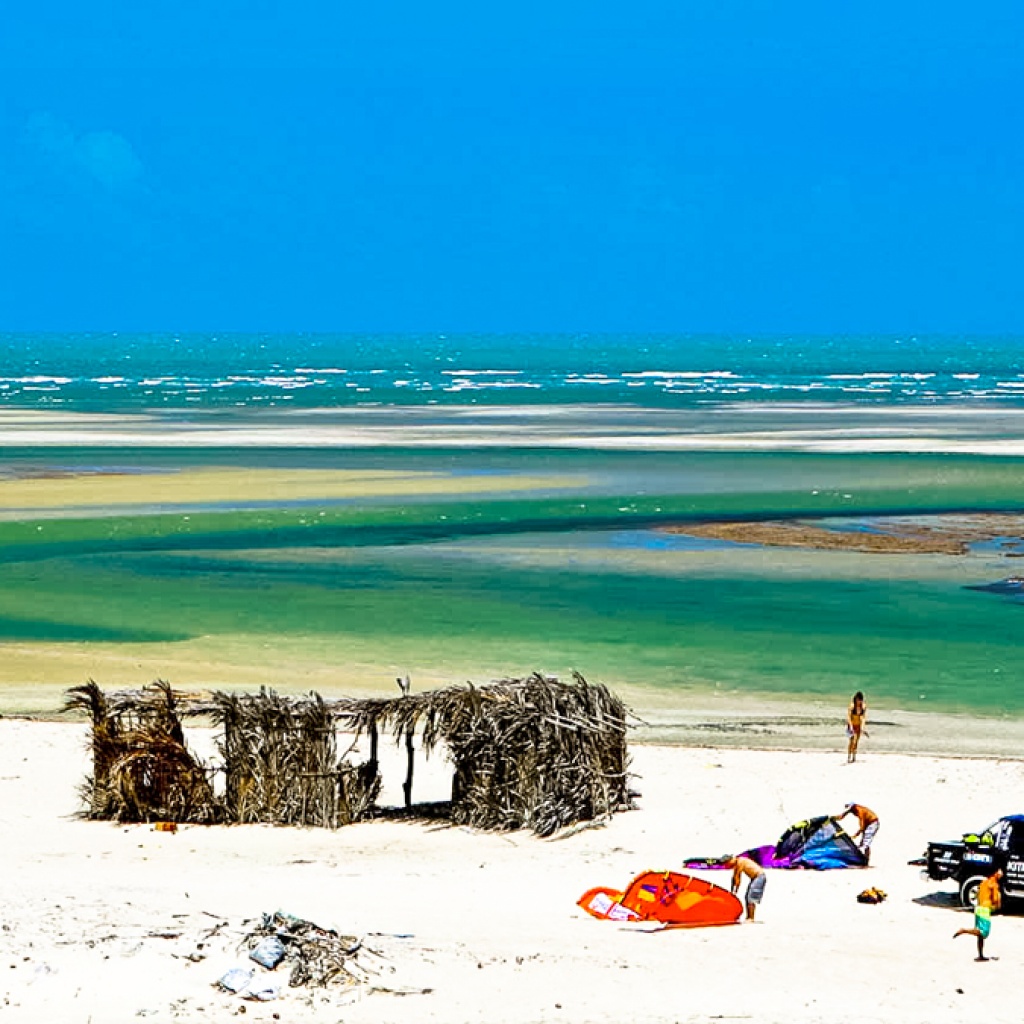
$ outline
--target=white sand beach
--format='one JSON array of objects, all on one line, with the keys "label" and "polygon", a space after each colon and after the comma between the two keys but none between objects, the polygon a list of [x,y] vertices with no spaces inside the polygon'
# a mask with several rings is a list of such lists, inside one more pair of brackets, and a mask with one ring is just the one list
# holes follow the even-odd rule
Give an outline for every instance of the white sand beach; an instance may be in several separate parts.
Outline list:
[{"label": "white sand beach", "polygon": [[[929,838],[952,838],[1023,808],[1024,763],[1015,759],[938,757],[866,751],[852,767],[839,752],[632,746],[639,809],[549,841],[524,833],[490,835],[430,822],[383,820],[332,831],[254,826],[182,826],[177,832],[79,820],[77,790],[89,768],[83,724],[0,719],[0,827],[4,840],[0,893],[0,1018],[13,1021],[116,1022],[139,1020],[413,1022],[655,1021],[866,1022],[1017,1021],[1017,986],[1024,961],[1024,917],[997,916],[987,950],[996,960],[976,964],[973,938],[951,939],[971,918],[953,907],[952,888],[928,881],[907,861],[921,855]],[[719,928],[666,931],[593,920],[575,904],[591,885],[623,886],[642,869],[677,869],[686,856],[715,855],[775,840],[790,823],[816,814],[837,813],[851,799],[868,804],[882,817],[869,870],[771,872],[758,923]],[[212,983],[246,957],[236,947],[250,920],[279,909],[362,939],[378,972],[360,987],[312,991],[283,987],[279,998],[262,1004],[217,990]],[[417,800],[441,799],[448,785],[445,762],[436,758],[417,764]],[[860,905],[854,896],[868,885],[890,895],[880,906]]]}]

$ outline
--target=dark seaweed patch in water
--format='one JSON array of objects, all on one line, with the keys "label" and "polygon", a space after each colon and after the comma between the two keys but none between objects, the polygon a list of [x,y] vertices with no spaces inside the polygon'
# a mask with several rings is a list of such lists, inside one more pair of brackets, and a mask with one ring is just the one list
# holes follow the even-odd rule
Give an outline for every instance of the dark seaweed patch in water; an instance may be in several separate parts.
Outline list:
[{"label": "dark seaweed patch in water", "polygon": [[114,628],[104,626],[31,619],[16,619],[0,615],[0,638],[4,641],[24,642],[39,641],[62,642],[101,642],[124,643],[174,642],[189,639],[189,635],[184,633],[146,629]]},{"label": "dark seaweed patch in water", "polygon": [[[825,727],[832,729],[842,722],[834,716],[829,717],[777,716],[772,718],[723,720],[690,724],[682,726],[696,731],[775,734],[781,730],[791,729]],[[872,728],[902,728],[897,723],[889,721],[879,721],[873,720],[871,724]]]},{"label": "dark seaweed patch in water", "polygon": [[1011,597],[1024,597],[1024,578],[1014,576],[993,583],[985,584],[965,585],[965,589],[994,593]]},{"label": "dark seaweed patch in water", "polygon": [[401,579],[398,573],[382,566],[363,566],[305,560],[274,562],[252,558],[232,557],[228,553],[218,558],[205,558],[200,555],[148,552],[103,558],[103,563],[148,579],[201,580],[221,579],[243,587],[247,582],[257,586],[286,583],[342,590],[356,590],[378,588],[388,581]]}]

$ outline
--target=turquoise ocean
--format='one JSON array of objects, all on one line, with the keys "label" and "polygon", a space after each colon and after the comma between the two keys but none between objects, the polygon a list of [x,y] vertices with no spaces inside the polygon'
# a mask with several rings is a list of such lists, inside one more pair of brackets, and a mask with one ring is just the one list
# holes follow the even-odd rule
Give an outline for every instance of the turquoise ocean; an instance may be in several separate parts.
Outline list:
[{"label": "turquoise ocean", "polygon": [[658,408],[758,401],[814,401],[887,403],[1020,402],[1024,400],[1024,339],[1015,337],[746,337],[638,335],[432,335],[412,336],[89,334],[0,335],[0,402],[11,405],[116,411],[144,407],[204,407],[288,405],[295,407],[438,404],[550,404],[594,402]]},{"label": "turquoise ocean", "polygon": [[[8,509],[0,523],[0,646],[118,644],[158,652],[139,674],[161,677],[160,652],[202,636],[264,637],[269,645],[300,645],[336,667],[339,690],[349,663],[380,667],[382,687],[392,687],[395,669],[458,681],[539,671],[656,689],[684,701],[701,692],[845,700],[855,688],[892,707],[1024,714],[1023,601],[1013,586],[984,589],[1014,576],[1020,538],[1012,535],[974,544],[966,555],[875,554],[764,547],[667,534],[664,527],[697,519],[824,518],[838,530],[876,529],[879,517],[1024,510],[1024,467],[1013,447],[1024,421],[1024,338],[579,336],[80,335],[0,335],[0,479],[86,474],[165,473],[194,467],[396,470],[456,475],[480,481],[479,491],[433,498],[168,502],[102,515],[93,511]],[[511,495],[486,488],[489,477],[518,475],[570,481]],[[87,426],[53,440],[35,429],[43,413]],[[147,423],[130,441],[99,437],[90,423]],[[225,440],[190,444],[187,428],[212,424]],[[332,434],[314,430],[338,418],[375,430]],[[233,427],[264,423],[271,432],[236,444]]]}]

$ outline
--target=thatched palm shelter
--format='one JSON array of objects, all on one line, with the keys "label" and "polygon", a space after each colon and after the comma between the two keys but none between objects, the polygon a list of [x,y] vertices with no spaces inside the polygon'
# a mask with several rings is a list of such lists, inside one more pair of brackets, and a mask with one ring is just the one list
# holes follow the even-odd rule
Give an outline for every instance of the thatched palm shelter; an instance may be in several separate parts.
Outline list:
[{"label": "thatched palm shelter", "polygon": [[92,680],[67,692],[64,711],[78,710],[87,712],[92,720],[93,773],[82,788],[87,817],[123,821],[152,821],[159,820],[210,823],[221,819],[221,811],[207,772],[186,748],[180,717],[187,698],[174,692],[167,683],[159,681],[142,690],[107,694]]},{"label": "thatched palm shelter", "polygon": [[223,757],[225,776],[224,808],[226,820],[243,823],[260,822],[338,827],[368,816],[374,805],[381,783],[375,756],[356,768],[338,753],[338,702],[328,703],[315,693],[303,698],[285,697],[264,689],[257,694],[213,694],[212,714],[223,730],[220,751]]},{"label": "thatched palm shelter", "polygon": [[[570,684],[538,675],[475,687],[470,685],[393,698],[325,700],[315,694],[297,699],[267,691],[246,695],[215,694],[202,698],[176,696],[166,685],[106,697],[94,684],[71,691],[68,707],[84,707],[92,713],[94,766],[89,804],[91,816],[139,820],[267,822],[335,827],[373,815],[380,786],[378,747],[380,736],[389,734],[409,752],[404,801],[412,806],[414,736],[419,735],[425,754],[443,745],[454,766],[450,811],[452,822],[485,829],[530,829],[544,836],[573,823],[601,818],[631,806],[626,739],[628,710],[616,696],[576,675]],[[113,774],[109,737],[123,734],[122,716],[131,712],[134,723],[160,722],[149,731],[163,759],[161,771],[150,765],[151,776],[177,779],[176,788],[184,791],[186,780],[207,776],[185,749],[177,713],[212,716],[223,730],[220,744],[225,780],[223,796],[209,804],[204,793],[195,790],[196,806],[166,797],[167,783],[152,790],[157,801],[147,809],[140,800],[111,799]],[[369,759],[355,766],[338,754],[338,736],[368,737]],[[168,737],[175,738],[174,757],[169,756]]]},{"label": "thatched palm shelter", "polygon": [[379,729],[400,738],[421,730],[423,749],[428,752],[441,743],[447,747],[454,765],[451,807],[452,822],[484,829],[531,829],[544,836],[575,822],[599,818],[630,807],[626,738],[628,713],[623,703],[603,686],[590,685],[578,674],[570,685],[536,674],[526,679],[511,679],[480,687],[457,687],[387,700],[349,701],[344,714],[354,732],[374,735]]}]

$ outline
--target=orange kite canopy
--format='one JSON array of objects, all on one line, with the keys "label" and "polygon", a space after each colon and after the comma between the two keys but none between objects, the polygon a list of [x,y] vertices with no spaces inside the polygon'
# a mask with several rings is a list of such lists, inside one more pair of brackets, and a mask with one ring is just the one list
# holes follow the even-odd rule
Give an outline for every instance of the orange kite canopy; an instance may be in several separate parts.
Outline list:
[{"label": "orange kite canopy", "polygon": [[654,921],[678,927],[688,926],[692,927],[734,924],[740,919],[743,909],[741,902],[735,895],[720,887],[702,879],[671,871],[662,872],[648,871],[637,876],[623,892],[604,887],[591,888],[579,899],[578,905],[598,919],[625,921]]}]

